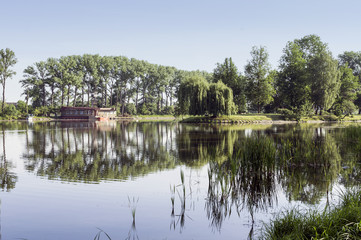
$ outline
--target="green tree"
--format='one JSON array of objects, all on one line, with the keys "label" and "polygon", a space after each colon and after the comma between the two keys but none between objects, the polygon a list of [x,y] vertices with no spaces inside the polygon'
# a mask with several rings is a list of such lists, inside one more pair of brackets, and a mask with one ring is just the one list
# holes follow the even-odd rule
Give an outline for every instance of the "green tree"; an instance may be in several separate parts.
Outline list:
[{"label": "green tree", "polygon": [[[99,83],[98,70],[97,64],[98,66],[98,61],[100,57],[99,55],[90,55],[86,54],[82,56],[81,65],[82,70],[83,74],[83,85],[82,94],[83,92],[82,101],[83,106],[84,104],[84,93],[86,92],[88,101],[87,105],[90,106],[92,105],[92,101],[94,100],[97,87]],[[85,91],[85,85],[87,89]]]},{"label": "green tree", "polygon": [[230,115],[234,112],[235,106],[233,100],[233,94],[232,89],[226,86],[222,81],[217,81],[219,82],[210,84],[207,99],[208,112],[214,116],[226,115]]},{"label": "green tree", "polygon": [[247,95],[249,102],[256,108],[258,113],[260,113],[263,107],[273,101],[273,96],[275,92],[273,85],[273,79],[270,74],[270,65],[268,61],[268,54],[265,47],[253,47],[251,53],[252,58],[245,67],[245,70]]},{"label": "green tree", "polygon": [[327,44],[323,43],[317,35],[308,35],[300,39],[297,39],[287,44],[280,62],[280,72],[277,84],[277,88],[280,92],[277,96],[284,101],[280,104],[285,107],[302,114],[312,111],[312,106],[318,111],[327,110],[331,107],[337,94],[340,85],[339,80],[339,74],[337,68],[337,62],[333,59],[331,54],[327,47]]},{"label": "green tree", "polygon": [[180,87],[178,93],[178,97],[180,112],[184,114],[188,113],[192,115],[202,115],[206,113],[207,107],[207,96],[209,88],[209,84],[203,76],[197,75],[193,75],[188,77],[182,82],[181,81]]},{"label": "green tree", "polygon": [[9,68],[13,67],[17,62],[17,60],[13,51],[8,48],[4,49],[6,50],[2,49],[0,51],[0,82],[2,85],[3,90],[2,99],[2,106],[1,108],[2,112],[4,111],[5,97],[6,80],[10,78],[17,73]]},{"label": "green tree", "polygon": [[357,89],[359,89],[359,84],[358,79],[357,77],[353,75],[353,72],[351,68],[349,68],[347,62],[346,64],[342,66],[339,68],[340,74],[340,83],[341,81],[339,93],[332,108],[336,115],[340,115],[344,113],[347,115],[348,114],[352,114],[356,109],[354,102],[357,98]]},{"label": "green tree", "polygon": [[47,98],[48,92],[46,88],[50,80],[50,74],[47,67],[46,62],[41,61],[36,63],[32,66],[27,67],[24,71],[24,79],[20,80],[24,88],[26,85],[26,91],[22,94],[26,94],[26,98],[32,98],[33,105],[34,107],[45,106],[47,105]]},{"label": "green tree", "polygon": [[[353,75],[357,77],[359,82],[359,86],[360,86],[361,82],[361,52],[346,51],[338,56],[340,64],[340,65],[344,65],[346,64],[352,69],[353,73]],[[357,97],[354,101],[359,110],[359,115],[361,112],[361,89],[359,88],[357,90]]]},{"label": "green tree", "polygon": [[307,82],[306,65],[307,61],[303,57],[303,53],[299,45],[293,42],[288,42],[287,46],[283,49],[283,54],[280,60],[280,73],[276,83],[277,87],[277,94],[279,99],[281,99],[280,104],[280,108],[296,109],[300,109],[306,104],[310,101],[310,92],[311,92],[309,84]]},{"label": "green tree", "polygon": [[319,36],[315,35],[308,35],[300,39],[294,41],[300,48],[302,52],[302,56],[307,62],[305,74],[306,80],[306,84],[310,86],[311,94],[311,101],[317,113],[318,109],[322,115],[322,110],[327,110],[331,107],[339,89],[339,76],[337,66],[337,61],[334,60],[331,53],[328,49],[327,44],[322,42]]},{"label": "green tree", "polygon": [[232,58],[226,58],[224,62],[225,63],[219,64],[221,63],[217,63],[217,67],[214,69],[213,74],[213,82],[216,83],[219,81],[221,81],[227,86],[231,88],[233,92],[234,100],[239,112],[241,113],[246,111],[246,107],[245,86],[245,78],[238,73],[238,70],[234,63],[233,64]]},{"label": "green tree", "polygon": [[19,100],[16,105],[16,109],[22,114],[27,114],[28,112],[28,107],[26,103],[24,101],[20,100]]},{"label": "green tree", "polygon": [[114,67],[114,60],[113,58],[104,56],[105,57],[101,57],[98,66],[98,71],[100,82],[98,91],[101,93],[101,106],[106,106],[108,105],[107,100],[108,91],[107,87],[110,80],[111,74]]},{"label": "green tree", "polygon": [[346,51],[342,54],[338,55],[340,65],[343,65],[348,64],[348,67],[352,69],[354,75],[357,76],[361,81],[361,52]]},{"label": "green tree", "polygon": [[310,82],[311,86],[311,99],[316,109],[320,110],[320,115],[322,112],[322,110],[329,110],[332,106],[334,102],[339,91],[340,85],[340,75],[338,69],[338,64],[337,60],[334,60],[329,52],[324,51],[309,60],[307,69],[309,73]]}]

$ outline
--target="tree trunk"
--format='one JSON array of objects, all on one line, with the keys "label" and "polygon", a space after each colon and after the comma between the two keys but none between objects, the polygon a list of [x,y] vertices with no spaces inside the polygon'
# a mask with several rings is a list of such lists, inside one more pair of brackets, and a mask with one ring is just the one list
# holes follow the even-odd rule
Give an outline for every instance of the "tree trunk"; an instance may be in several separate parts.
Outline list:
[{"label": "tree trunk", "polygon": [[43,95],[43,107],[47,106],[46,105],[46,94],[45,83],[42,87]]},{"label": "tree trunk", "polygon": [[157,107],[158,115],[160,112],[160,107],[161,97],[159,91],[158,92],[158,96]]},{"label": "tree trunk", "polygon": [[[136,96],[136,100],[135,98],[136,102],[135,100],[136,109],[136,113],[138,113],[138,91],[137,89]],[[360,109],[360,111],[361,111],[361,110]]]},{"label": "tree trunk", "polygon": [[122,116],[124,116],[125,104],[125,96],[127,95],[123,94],[122,105]]},{"label": "tree trunk", "polygon": [[51,87],[51,106],[54,107],[54,98],[53,100],[54,93],[54,89],[55,88]]},{"label": "tree trunk", "polygon": [[76,104],[77,92],[78,88],[76,86],[75,88],[74,97],[74,101],[73,105],[75,108]]},{"label": "tree trunk", "polygon": [[67,99],[67,106],[69,106],[70,100],[70,85],[68,85]]},{"label": "tree trunk", "polygon": [[105,84],[104,89],[104,105],[102,105],[106,107],[107,105],[107,84]]},{"label": "tree trunk", "polygon": [[26,114],[28,114],[28,104],[29,100],[28,91],[27,89],[26,103]]},{"label": "tree trunk", "polygon": [[82,86],[82,105],[84,108],[84,86]]},{"label": "tree trunk", "polygon": [[88,107],[92,106],[91,105],[90,100],[90,85],[88,85],[88,94],[87,92],[88,98]]},{"label": "tree trunk", "polygon": [[64,106],[64,88],[62,88],[62,92],[61,101],[61,105]]},{"label": "tree trunk", "polygon": [[113,104],[113,95],[112,97],[113,93],[113,87],[111,87],[110,90],[110,106],[114,105]]},{"label": "tree trunk", "polygon": [[2,101],[3,99],[2,104],[2,109],[1,107],[2,111],[3,112],[4,112],[5,100],[5,77],[3,80],[3,85],[2,83],[3,87],[3,92]]}]

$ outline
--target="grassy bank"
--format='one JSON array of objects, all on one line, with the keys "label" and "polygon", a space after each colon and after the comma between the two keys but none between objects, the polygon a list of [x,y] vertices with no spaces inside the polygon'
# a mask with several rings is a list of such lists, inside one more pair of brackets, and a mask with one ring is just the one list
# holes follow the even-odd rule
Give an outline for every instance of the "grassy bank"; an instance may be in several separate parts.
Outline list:
[{"label": "grassy bank", "polygon": [[[186,115],[175,117],[172,115],[138,115],[123,117],[117,117],[116,120],[139,121],[150,122],[148,121],[157,122],[172,121],[176,120],[185,123],[228,123],[232,124],[247,123],[267,123],[280,122],[278,123],[297,122],[285,119],[281,114],[244,114],[240,115],[235,115],[214,117],[208,116],[192,116]],[[326,122],[335,121],[352,122],[361,121],[361,115],[356,115],[344,117],[338,117],[334,115],[315,115],[308,117],[302,117],[300,121],[303,122]],[[60,118],[51,117],[33,117],[33,121],[56,121]],[[0,117],[0,121],[19,120],[26,120],[24,118]]]},{"label": "grassy bank", "polygon": [[[285,119],[284,115],[278,114],[244,114],[240,115],[235,115],[214,117],[208,116],[193,116],[181,117],[179,121],[186,123],[259,123],[266,122],[264,123],[271,122],[296,122],[295,120],[291,120]],[[338,117],[334,115],[331,114],[327,115],[317,115],[300,118],[300,122],[313,122],[317,121],[322,122],[347,121],[345,122],[354,121],[361,121],[361,115],[357,115],[342,117]]]},{"label": "grassy bank", "polygon": [[182,122],[187,123],[215,123],[219,122],[236,123],[247,123],[265,121],[265,122],[278,121],[283,120],[282,116],[279,114],[243,114],[241,115],[235,115],[225,116],[227,115],[217,117],[205,116],[195,116],[183,117],[183,118]]},{"label": "grassy bank", "polygon": [[265,227],[262,238],[271,240],[282,239],[361,239],[361,189],[352,189],[342,194],[340,201],[337,205],[327,208],[323,211],[304,211],[293,209],[279,214],[270,224]]},{"label": "grassy bank", "polygon": [[133,116],[134,121],[135,120],[142,121],[150,122],[149,121],[161,122],[168,121],[173,121],[177,119],[172,115],[135,115],[137,116]]}]

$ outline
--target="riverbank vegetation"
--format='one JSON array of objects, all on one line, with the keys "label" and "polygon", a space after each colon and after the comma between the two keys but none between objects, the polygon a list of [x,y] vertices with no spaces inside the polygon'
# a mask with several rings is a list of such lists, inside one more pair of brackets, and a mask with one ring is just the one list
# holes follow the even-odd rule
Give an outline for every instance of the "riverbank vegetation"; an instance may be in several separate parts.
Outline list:
[{"label": "riverbank vegetation", "polygon": [[[336,59],[327,46],[317,35],[309,35],[288,42],[284,49],[277,69],[271,69],[267,49],[262,46],[252,48],[250,59],[246,64],[243,72],[239,71],[231,58],[226,58],[223,63],[217,63],[213,72],[180,70],[170,66],[164,66],[122,56],[104,56],[87,54],[52,58],[35,63],[24,70],[21,82],[26,104],[26,113],[37,115],[56,116],[61,106],[83,106],[116,107],[119,115],[201,115],[218,117],[222,115],[253,113],[279,113],[286,119],[295,120],[316,115],[332,115],[339,119],[361,110],[361,52],[345,52]],[[17,61],[13,52],[8,49],[1,51],[0,61],[1,81],[3,93],[1,116],[18,117],[11,113],[13,109],[5,109],[5,84],[15,73],[10,69]]]},{"label": "riverbank vegetation", "polygon": [[351,189],[341,194],[341,199],[339,204],[325,209],[324,211],[308,210],[309,211],[304,210],[292,209],[278,215],[266,228],[264,234],[263,239],[343,239],[361,239],[361,189]]}]

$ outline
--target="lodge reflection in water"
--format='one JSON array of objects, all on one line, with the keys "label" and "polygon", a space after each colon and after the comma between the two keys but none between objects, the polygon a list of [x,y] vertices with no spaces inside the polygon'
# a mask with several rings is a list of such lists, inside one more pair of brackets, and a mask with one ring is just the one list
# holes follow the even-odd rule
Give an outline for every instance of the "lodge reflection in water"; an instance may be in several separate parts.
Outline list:
[{"label": "lodge reflection in water", "polygon": [[59,178],[63,180],[75,181],[94,182],[104,179],[113,180],[124,180],[130,177],[134,177],[146,174],[155,171],[175,167],[175,158],[171,154],[173,150],[172,138],[168,136],[171,126],[149,125],[139,125],[132,123],[123,122],[118,124],[114,122],[96,123],[63,123],[59,124],[61,128],[55,128],[50,131],[45,128],[40,128],[29,135],[27,143],[27,150],[24,156],[26,160],[26,168],[31,171],[35,171],[38,175],[47,176],[52,179]]},{"label": "lodge reflection in water", "polygon": [[[14,128],[26,130],[26,150],[24,154],[26,169],[51,179],[58,179],[70,181],[96,182],[103,179],[112,180],[124,180],[164,169],[172,169],[179,165],[185,165],[197,169],[209,163],[209,184],[206,202],[207,215],[212,225],[217,229],[221,228],[223,220],[234,211],[248,210],[253,218],[253,213],[273,206],[277,202],[276,186],[280,186],[290,201],[297,200],[312,204],[316,203],[331,190],[335,182],[350,186],[359,183],[361,168],[361,131],[361,127],[332,128],[326,126],[298,125],[258,126],[259,130],[245,126],[212,126],[204,125],[198,126],[173,123],[141,123],[129,122],[79,123],[46,123],[29,125],[21,124],[14,126],[2,124],[4,142],[7,129]],[[10,189],[15,186],[16,176],[9,174],[11,167],[7,160],[4,146],[1,161],[2,189]]]}]

